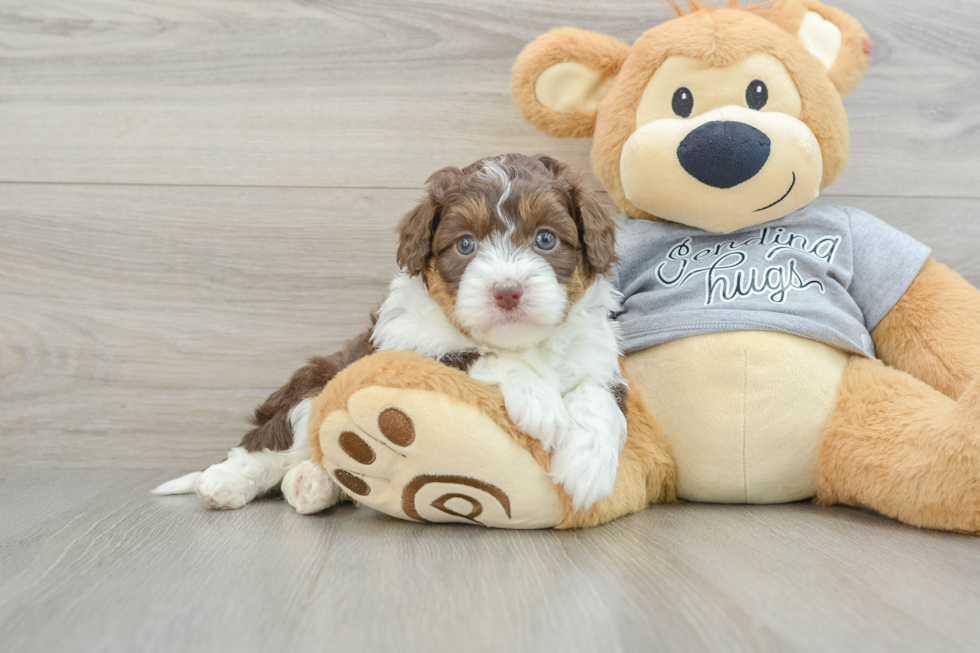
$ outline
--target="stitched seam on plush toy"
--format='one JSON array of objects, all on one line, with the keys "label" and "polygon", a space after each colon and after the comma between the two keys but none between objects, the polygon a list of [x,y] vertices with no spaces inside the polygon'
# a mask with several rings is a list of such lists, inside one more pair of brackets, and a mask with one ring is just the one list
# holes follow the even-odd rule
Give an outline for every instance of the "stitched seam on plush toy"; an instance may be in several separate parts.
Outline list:
[{"label": "stitched seam on plush toy", "polygon": [[743,385],[742,408],[742,435],[743,445],[742,449],[743,465],[743,483],[744,499],[747,504],[748,502],[747,476],[746,463],[746,414],[747,378],[748,374],[747,361],[747,350],[743,349]]},{"label": "stitched seam on plush toy", "polygon": [[690,330],[701,329],[706,327],[710,328],[718,326],[727,326],[732,325],[757,327],[761,329],[805,337],[800,334],[787,330],[775,328],[765,323],[747,322],[741,321],[737,322],[719,321],[713,321],[709,322],[704,322],[672,325],[627,331],[623,331],[623,335],[627,337],[633,336],[646,335],[674,330]]},{"label": "stitched seam on plush toy", "polygon": [[818,342],[852,353],[871,358],[862,348],[835,330],[831,329],[834,334],[839,337],[839,342],[834,342],[828,339],[819,339],[803,333],[777,327],[767,324],[748,321],[735,321],[731,322],[719,321],[692,323],[672,325],[627,331],[621,331],[622,342],[627,343],[637,338],[665,332],[677,331],[713,329],[717,327],[719,333],[747,330],[756,330],[791,335]]}]

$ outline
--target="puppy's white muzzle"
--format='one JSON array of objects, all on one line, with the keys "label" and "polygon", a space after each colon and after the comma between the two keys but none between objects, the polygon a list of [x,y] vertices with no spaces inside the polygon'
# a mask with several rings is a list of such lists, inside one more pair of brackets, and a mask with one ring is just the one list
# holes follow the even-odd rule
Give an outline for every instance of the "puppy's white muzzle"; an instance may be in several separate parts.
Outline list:
[{"label": "puppy's white muzzle", "polygon": [[457,295],[454,317],[460,325],[468,330],[476,341],[487,346],[505,348],[519,348],[532,345],[547,338],[551,331],[563,321],[566,310],[567,294],[548,262],[529,248],[515,246],[511,244],[490,242],[480,249],[463,274]]}]

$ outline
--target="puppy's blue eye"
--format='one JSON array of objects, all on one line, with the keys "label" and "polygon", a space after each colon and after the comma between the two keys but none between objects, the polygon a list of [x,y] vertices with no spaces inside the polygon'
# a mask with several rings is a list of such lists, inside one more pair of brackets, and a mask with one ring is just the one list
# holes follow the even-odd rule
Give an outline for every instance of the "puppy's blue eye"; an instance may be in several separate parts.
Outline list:
[{"label": "puppy's blue eye", "polygon": [[535,236],[535,246],[541,250],[548,251],[554,249],[557,244],[557,237],[551,232],[546,230],[542,230]]},{"label": "puppy's blue eye", "polygon": [[459,238],[456,244],[456,248],[458,253],[464,256],[468,256],[474,253],[477,248],[477,241],[471,236],[464,236]]}]

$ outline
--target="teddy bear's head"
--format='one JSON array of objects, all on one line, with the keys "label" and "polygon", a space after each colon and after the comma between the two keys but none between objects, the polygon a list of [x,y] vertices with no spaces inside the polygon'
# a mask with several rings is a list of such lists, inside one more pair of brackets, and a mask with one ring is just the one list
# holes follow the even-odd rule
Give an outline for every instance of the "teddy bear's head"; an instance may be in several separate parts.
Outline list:
[{"label": "teddy bear's head", "polygon": [[648,31],[630,47],[611,37],[572,28],[555,30],[530,43],[515,63],[512,84],[513,95],[527,121],[554,137],[593,137],[592,161],[596,174],[620,209],[634,218],[669,220],[714,232],[729,232],[783,217],[805,206],[838,177],[847,163],[848,123],[841,99],[858,85],[871,54],[871,40],[855,19],[816,0],[785,0],[744,8],[732,0],[726,8],[703,7],[695,0],[687,0],[691,10],[686,13],[670,0],[679,16]]}]

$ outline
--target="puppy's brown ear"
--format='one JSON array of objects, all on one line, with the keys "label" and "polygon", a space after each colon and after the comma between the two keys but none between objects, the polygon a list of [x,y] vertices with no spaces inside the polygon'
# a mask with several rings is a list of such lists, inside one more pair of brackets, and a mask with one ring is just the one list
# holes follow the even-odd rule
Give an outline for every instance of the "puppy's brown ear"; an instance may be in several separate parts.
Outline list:
[{"label": "puppy's brown ear", "polygon": [[577,219],[581,237],[585,245],[585,257],[594,274],[608,275],[619,260],[616,251],[616,234],[618,226],[610,211],[600,204],[597,193],[587,185],[578,185],[573,192],[573,198],[578,209]]},{"label": "puppy's brown ear", "polygon": [[448,167],[437,171],[426,180],[426,195],[418,206],[404,216],[398,224],[399,242],[396,258],[398,265],[411,276],[417,276],[423,272],[427,261],[431,254],[431,242],[437,228],[446,191],[449,187],[462,173],[458,168]]},{"label": "puppy's brown ear", "polygon": [[563,163],[545,155],[538,155],[534,157],[550,171],[569,202],[572,215],[578,227],[580,240],[583,244],[585,260],[591,274],[609,274],[618,260],[616,252],[616,234],[618,226],[611,212],[600,204],[598,195],[589,183]]}]

